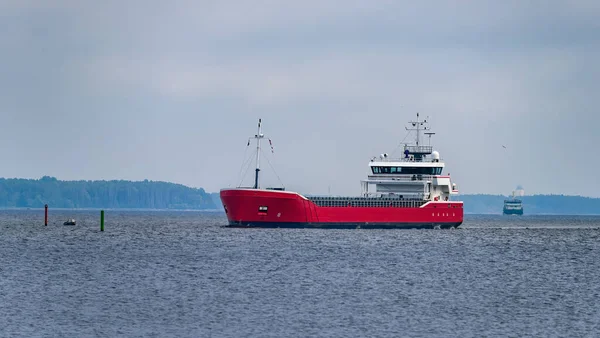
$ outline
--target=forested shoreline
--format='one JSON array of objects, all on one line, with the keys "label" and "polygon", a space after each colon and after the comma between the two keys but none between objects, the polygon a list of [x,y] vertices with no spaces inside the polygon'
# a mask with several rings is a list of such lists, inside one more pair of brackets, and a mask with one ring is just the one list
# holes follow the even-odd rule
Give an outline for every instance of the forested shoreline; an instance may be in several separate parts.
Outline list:
[{"label": "forested shoreline", "polygon": [[120,208],[143,209],[189,209],[204,210],[217,208],[210,195],[201,188],[192,188],[179,184],[157,181],[98,180],[92,181],[63,181],[47,175],[39,179],[0,178],[0,208],[40,208],[47,204],[55,208]]}]

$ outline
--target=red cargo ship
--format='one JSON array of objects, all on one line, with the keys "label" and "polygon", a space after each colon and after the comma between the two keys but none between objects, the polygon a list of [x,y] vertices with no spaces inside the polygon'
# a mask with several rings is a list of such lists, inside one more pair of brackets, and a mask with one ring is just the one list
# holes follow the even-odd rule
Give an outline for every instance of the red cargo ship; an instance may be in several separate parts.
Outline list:
[{"label": "red cargo ship", "polygon": [[258,125],[258,132],[254,137],[257,143],[256,164],[254,186],[250,188],[221,189],[220,196],[230,227],[307,228],[454,228],[463,223],[463,202],[450,200],[450,196],[459,194],[456,185],[452,183],[449,175],[442,175],[444,164],[437,151],[433,151],[432,145],[420,145],[422,131],[431,138],[427,120],[420,121],[417,113],[417,120],[409,122],[412,128],[405,128],[409,131],[416,131],[416,141],[414,145],[405,144],[402,158],[391,158],[386,153],[371,159],[369,163],[369,174],[366,180],[361,181],[362,194],[356,197],[320,196],[310,196],[287,191],[283,188],[271,188],[261,189],[259,183],[260,143],[263,138],[260,118]]}]

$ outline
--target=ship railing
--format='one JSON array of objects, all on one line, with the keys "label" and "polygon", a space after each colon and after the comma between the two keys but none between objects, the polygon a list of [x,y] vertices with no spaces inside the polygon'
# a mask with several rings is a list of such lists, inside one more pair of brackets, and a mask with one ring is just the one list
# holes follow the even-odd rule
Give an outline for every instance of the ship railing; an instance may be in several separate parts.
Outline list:
[{"label": "ship railing", "polygon": [[386,207],[409,208],[416,208],[421,206],[427,202],[425,200],[417,198],[404,198],[401,196],[383,196],[361,197],[337,197],[305,196],[319,207]]},{"label": "ship railing", "polygon": [[390,199],[411,200],[429,200],[431,193],[413,192],[383,192],[379,191],[377,192],[363,192],[361,196],[368,198],[386,198]]},{"label": "ship railing", "polygon": [[443,162],[442,158],[437,159],[427,158],[416,159],[412,157],[380,157],[376,157],[371,160],[371,162],[408,162],[429,163],[436,163]]},{"label": "ship railing", "polygon": [[304,195],[307,199],[312,200],[334,200],[345,201],[364,200],[368,199],[370,200],[374,199],[393,200],[422,200],[422,198],[414,197],[406,197],[401,194],[387,193],[383,193],[380,192],[376,193],[368,193],[367,196],[342,196],[320,195]]},{"label": "ship railing", "polygon": [[431,154],[433,150],[433,146],[413,145],[407,145],[404,147],[405,151],[407,150],[412,154]]}]

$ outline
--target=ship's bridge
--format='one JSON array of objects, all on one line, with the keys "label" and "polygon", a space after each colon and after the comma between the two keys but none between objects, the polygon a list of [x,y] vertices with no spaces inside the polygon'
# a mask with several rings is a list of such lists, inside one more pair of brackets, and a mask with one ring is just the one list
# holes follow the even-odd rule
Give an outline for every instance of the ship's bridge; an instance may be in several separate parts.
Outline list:
[{"label": "ship's bridge", "polygon": [[[441,160],[438,152],[433,150],[428,146],[406,146],[404,152],[405,156],[401,158],[393,158],[388,156],[388,154],[381,154],[379,159],[375,158],[371,159],[369,165],[371,173],[375,175],[384,174],[417,175],[441,175],[445,164]],[[426,156],[431,154],[431,157]]]},{"label": "ship's bridge", "polygon": [[[448,199],[449,195],[456,193],[456,186],[451,183],[449,176],[442,176],[445,165],[441,160],[437,152],[428,150],[420,152],[414,148],[420,156],[412,156],[415,154],[406,152],[406,156],[402,158],[391,158],[387,154],[383,154],[378,158],[373,158],[369,163],[369,174],[367,180],[362,180],[363,191],[363,195],[367,196],[374,195],[380,196],[385,195],[400,195],[406,198],[416,198],[428,200],[441,199]],[[374,186],[374,189],[369,189],[369,186]],[[430,154],[433,155],[431,157],[425,156]]]}]

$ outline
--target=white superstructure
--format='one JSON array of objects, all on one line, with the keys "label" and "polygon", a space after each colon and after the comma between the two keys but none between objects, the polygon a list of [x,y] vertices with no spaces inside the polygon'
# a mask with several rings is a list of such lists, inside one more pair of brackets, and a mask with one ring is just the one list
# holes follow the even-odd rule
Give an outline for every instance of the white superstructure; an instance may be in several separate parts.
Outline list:
[{"label": "white superstructure", "polygon": [[361,181],[363,197],[397,196],[401,198],[429,200],[427,201],[449,200],[450,196],[458,194],[458,188],[451,180],[449,174],[443,175],[445,165],[438,152],[433,150],[432,145],[421,145],[421,130],[430,137],[435,134],[429,131],[427,119],[420,121],[418,112],[416,121],[408,121],[413,126],[407,131],[416,131],[416,141],[414,145],[404,144],[403,158],[391,158],[386,153],[372,159],[369,164],[369,174],[366,180]]}]

